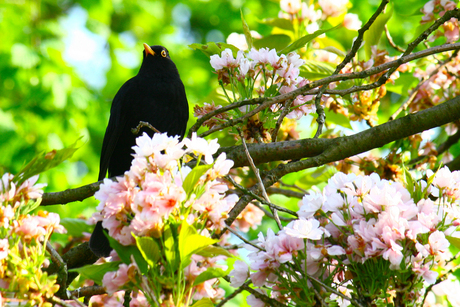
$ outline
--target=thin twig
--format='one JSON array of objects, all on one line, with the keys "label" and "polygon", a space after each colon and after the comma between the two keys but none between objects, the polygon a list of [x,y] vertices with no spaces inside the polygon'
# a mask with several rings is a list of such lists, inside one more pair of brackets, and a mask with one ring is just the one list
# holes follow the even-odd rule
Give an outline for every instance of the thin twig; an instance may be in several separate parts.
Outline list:
[{"label": "thin twig", "polygon": [[139,123],[137,127],[136,128],[132,128],[131,131],[134,135],[138,135],[140,131],[143,127],[147,127],[148,128],[156,133],[162,133],[159,130],[154,127],[149,123],[144,121],[139,121]]},{"label": "thin twig", "polygon": [[[436,151],[437,157],[446,151],[460,140],[460,129],[453,135],[449,136],[447,140],[444,143],[440,144],[438,148],[436,148]],[[419,162],[428,157],[427,155],[421,155],[411,160],[406,164],[411,165],[412,165]]]},{"label": "thin twig", "polygon": [[227,230],[236,236],[241,240],[247,244],[253,246],[255,248],[260,250],[261,251],[265,251],[264,249],[259,246],[255,244],[254,244],[246,239],[240,235],[234,230],[229,227],[226,227],[223,232],[224,234],[225,230]]},{"label": "thin twig", "polygon": [[[264,214],[270,218],[275,219],[275,218],[271,212],[263,207],[257,202],[253,202],[252,204],[264,212]],[[292,218],[289,218],[281,216],[279,216],[279,218],[280,220],[289,222],[295,219]]]},{"label": "thin twig", "polygon": [[[430,34],[439,28],[443,24],[447,21],[454,17],[459,19],[460,15],[460,10],[456,8],[456,9],[445,12],[445,13],[442,17],[438,19],[426,30],[423,33],[410,43],[405,51],[397,61],[401,64],[400,60],[405,56],[408,56],[421,42],[426,40]],[[399,66],[395,66],[390,69],[377,80],[382,84],[385,84],[392,74],[396,71]]]},{"label": "thin twig", "polygon": [[[241,286],[239,287],[255,296],[256,298],[261,300],[267,305],[265,306],[282,307],[286,307],[285,305],[273,299],[272,299],[250,287],[249,286],[250,282],[252,281],[247,281]],[[221,277],[224,279],[228,282],[230,282],[230,278],[227,276]]]},{"label": "thin twig", "polygon": [[285,106],[284,106],[278,119],[274,129],[271,135],[272,142],[276,142],[278,132],[285,117],[289,112],[294,100],[292,99],[288,100],[287,99]]},{"label": "thin twig", "polygon": [[304,189],[303,189],[298,186],[294,184],[288,184],[286,183],[282,180],[279,181],[279,182],[282,186],[287,187],[293,188],[299,190],[303,195],[308,194],[308,191]]},{"label": "thin twig", "polygon": [[364,307],[361,304],[352,298],[345,295],[340,292],[335,290],[334,288],[330,287],[319,280],[307,274],[306,277],[311,280],[317,283],[324,288],[329,291],[349,301],[356,306]]},{"label": "thin twig", "polygon": [[[262,194],[267,203],[271,203],[268,195],[263,184],[263,182],[260,176],[259,170],[257,169],[247,147],[245,140],[241,132],[242,131],[239,131],[242,142],[247,158],[254,173],[260,185]],[[269,205],[270,208],[272,212],[276,222],[280,230],[283,228],[281,223],[277,212],[276,209]]]},{"label": "thin twig", "polygon": [[419,89],[427,82],[429,81],[431,77],[435,75],[453,59],[458,54],[458,50],[456,50],[448,59],[438,65],[429,75],[424,77],[417,85],[412,91],[410,96],[409,97],[398,109],[394,114],[390,116],[389,120],[393,120],[398,116],[401,111],[406,110],[413,101],[417,94]]},{"label": "thin twig", "polygon": [[[66,307],[74,307],[73,305],[68,303],[64,300],[59,298],[59,297],[54,296],[49,299],[50,304],[51,303],[53,303],[53,305],[57,304]],[[85,306],[84,304],[83,306]]]},{"label": "thin twig", "polygon": [[241,287],[237,289],[229,295],[227,296],[214,307],[221,307],[235,297],[243,291],[243,287],[242,289]]},{"label": "thin twig", "polygon": [[387,24],[385,24],[384,28],[387,39],[391,47],[392,47],[396,50],[403,53],[405,50],[395,44],[388,29]]},{"label": "thin twig", "polygon": [[279,211],[287,213],[296,217],[298,217],[297,213],[284,207],[278,206],[270,202],[268,202],[263,198],[249,190],[238,184],[232,177],[229,176],[223,177],[230,182],[236,188],[246,195],[248,195],[252,197],[256,200],[265,205],[270,206],[274,208]]},{"label": "thin twig", "polygon": [[59,286],[59,289],[56,295],[63,298],[68,298],[67,295],[66,288],[67,290],[67,284],[68,274],[67,265],[66,263],[53,247],[49,241],[47,241],[46,244],[46,249],[49,253],[52,261],[54,262],[57,267],[57,278],[56,282]]},{"label": "thin twig", "polygon": [[297,192],[290,190],[272,187],[270,187],[266,189],[268,194],[278,194],[283,195],[288,197],[292,197],[301,199],[306,195],[303,193]]}]

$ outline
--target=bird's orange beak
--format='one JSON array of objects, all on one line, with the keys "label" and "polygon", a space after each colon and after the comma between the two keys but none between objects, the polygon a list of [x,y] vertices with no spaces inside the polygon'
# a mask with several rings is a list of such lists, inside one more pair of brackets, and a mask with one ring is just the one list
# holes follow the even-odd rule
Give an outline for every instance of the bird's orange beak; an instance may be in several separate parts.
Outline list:
[{"label": "bird's orange beak", "polygon": [[143,44],[145,49],[146,55],[151,54],[153,57],[155,54],[155,53],[148,44],[145,43]]}]

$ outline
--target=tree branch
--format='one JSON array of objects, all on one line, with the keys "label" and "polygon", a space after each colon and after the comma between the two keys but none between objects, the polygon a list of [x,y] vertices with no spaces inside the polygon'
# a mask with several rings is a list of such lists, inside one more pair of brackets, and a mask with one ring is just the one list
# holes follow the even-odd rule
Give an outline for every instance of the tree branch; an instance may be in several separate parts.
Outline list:
[{"label": "tree branch", "polygon": [[[266,188],[277,182],[283,176],[289,173],[295,172],[309,168],[316,167],[332,162],[341,160],[382,146],[389,143],[429,129],[443,125],[460,119],[460,96],[446,102],[431,108],[383,124],[353,135],[334,139],[329,139],[330,143],[321,153],[311,158],[286,164],[281,164],[276,168],[267,173],[263,181]],[[230,212],[226,224],[231,225],[236,218],[246,206],[254,198],[249,195],[244,195]],[[259,188],[256,183],[250,190],[256,194],[259,194]],[[255,153],[252,153],[253,156],[259,156]]]}]

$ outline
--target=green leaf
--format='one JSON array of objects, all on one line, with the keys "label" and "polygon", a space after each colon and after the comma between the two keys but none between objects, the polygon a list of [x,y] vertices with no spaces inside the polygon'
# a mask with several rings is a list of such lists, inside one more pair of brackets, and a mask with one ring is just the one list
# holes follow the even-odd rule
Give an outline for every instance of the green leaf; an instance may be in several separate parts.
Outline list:
[{"label": "green leaf", "polygon": [[242,10],[240,9],[241,20],[242,22],[243,32],[245,36],[249,51],[253,46],[252,35],[251,35],[249,27],[244,18],[244,16]]},{"label": "green leaf", "polygon": [[197,44],[199,43],[190,44],[189,47],[195,50],[199,50],[203,52],[205,55],[209,57],[215,54],[221,55],[222,51],[223,51],[228,48],[231,49],[234,55],[235,56],[239,49],[233,45],[225,43],[219,43],[209,42],[206,44]]},{"label": "green leaf", "polygon": [[185,221],[181,224],[181,229],[179,235],[179,249],[181,264],[181,268],[185,268],[191,261],[190,257],[204,248],[217,242],[218,241],[201,235],[197,233],[196,229]]},{"label": "green leaf", "polygon": [[147,237],[139,237],[134,234],[132,234],[136,241],[136,244],[140,252],[147,263],[151,268],[154,268],[160,259],[161,258],[160,249],[160,248],[158,244],[153,238]]},{"label": "green leaf", "polygon": [[103,283],[102,282],[103,276],[108,272],[110,272],[118,270],[119,266],[122,262],[123,261],[117,261],[113,262],[109,262],[101,264],[95,265],[88,265],[78,268],[74,268],[69,270],[69,272],[76,272],[83,276],[84,278],[93,280],[94,281],[99,284]]},{"label": "green leaf", "polygon": [[449,242],[451,244],[458,249],[460,249],[460,238],[456,237],[454,237],[446,235],[446,238]]},{"label": "green leaf", "polygon": [[65,148],[58,150],[53,150],[47,153],[42,153],[33,158],[29,163],[22,168],[14,178],[13,181],[17,182],[19,186],[27,179],[38,174],[46,171],[58,165],[72,156],[79,147],[77,147],[77,143],[81,140],[82,136],[80,138],[67,148]]},{"label": "green leaf", "polygon": [[334,30],[340,27],[340,25],[324,30],[318,30],[311,34],[306,35],[297,40],[282,50],[277,52],[279,53],[277,54],[286,54],[290,52],[294,51],[305,46],[308,42],[312,41],[315,38],[323,34],[332,30]]},{"label": "green leaf", "polygon": [[227,275],[229,273],[219,268],[211,267],[205,271],[203,272],[198,276],[197,277],[194,282],[193,285],[194,286],[198,285],[208,280],[215,278],[219,278]]},{"label": "green leaf", "polygon": [[334,46],[326,46],[326,47],[321,50],[324,50],[333,53],[339,56],[340,57],[344,58],[346,56],[346,52],[343,51]]},{"label": "green leaf", "polygon": [[393,92],[406,97],[410,94],[410,89],[414,87],[420,82],[418,78],[414,77],[412,73],[401,73],[399,78],[396,80],[394,84],[390,82],[388,82],[385,86],[387,87],[387,91]]},{"label": "green leaf", "polygon": [[281,29],[292,31],[294,31],[294,28],[292,23],[290,20],[282,18],[267,18],[269,19],[264,19],[261,21],[260,22],[267,25],[274,27],[277,27]]},{"label": "green leaf", "polygon": [[221,247],[212,245],[210,245],[206,247],[195,253],[198,255],[205,257],[213,257],[220,256],[233,257],[235,256],[225,249]]},{"label": "green leaf", "polygon": [[350,129],[353,129],[350,123],[350,122],[349,118],[344,115],[339,113],[335,113],[335,112],[328,109],[325,109],[326,121],[329,123],[331,123],[342,126],[342,127]]},{"label": "green leaf", "polygon": [[191,307],[214,307],[214,305],[210,299],[208,298],[202,298],[202,299],[194,303]]},{"label": "green leaf", "polygon": [[334,69],[331,64],[314,60],[305,60],[305,64],[304,65],[300,67],[300,76],[310,80],[314,80],[319,79],[330,76],[334,71]]},{"label": "green leaf", "polygon": [[291,38],[287,35],[281,34],[273,34],[275,35],[271,35],[261,38],[263,39],[254,39],[253,44],[256,49],[265,48],[280,50],[284,48],[291,42]]},{"label": "green leaf", "polygon": [[73,236],[74,237],[78,237],[82,236],[84,232],[89,233],[91,233],[93,229],[93,226],[87,224],[85,220],[76,218],[63,218],[60,220],[60,224],[65,227],[67,231],[67,235]]},{"label": "green leaf", "polygon": [[148,265],[146,261],[143,257],[137,246],[129,245],[130,246],[125,246],[121,244],[113,238],[107,235],[108,240],[109,238],[110,245],[117,253],[120,258],[124,263],[128,265],[132,263],[131,256],[133,256],[136,263],[140,270],[142,274],[147,274],[148,270]]},{"label": "green leaf", "polygon": [[20,215],[25,215],[31,212],[40,206],[40,204],[42,200],[42,198],[41,198],[34,200],[29,200],[26,204],[25,201],[22,201],[18,209]]},{"label": "green leaf", "polygon": [[193,168],[193,169],[187,176],[184,180],[182,187],[189,196],[193,191],[201,176],[205,174],[211,167],[212,169],[212,165],[200,165]]},{"label": "green leaf", "polygon": [[366,58],[368,61],[371,57],[372,52],[371,50],[371,46],[377,45],[381,37],[384,30],[385,25],[391,17],[393,12],[393,1],[385,8],[385,12],[379,15],[369,29],[365,32],[363,37],[364,41],[364,46],[366,54]]},{"label": "green leaf", "polygon": [[164,228],[163,236],[164,240],[164,244],[165,250],[164,250],[166,258],[171,267],[177,267],[178,261],[180,260],[177,254],[176,243],[175,237],[174,237],[173,233],[173,229],[172,229],[170,224],[166,224]]}]

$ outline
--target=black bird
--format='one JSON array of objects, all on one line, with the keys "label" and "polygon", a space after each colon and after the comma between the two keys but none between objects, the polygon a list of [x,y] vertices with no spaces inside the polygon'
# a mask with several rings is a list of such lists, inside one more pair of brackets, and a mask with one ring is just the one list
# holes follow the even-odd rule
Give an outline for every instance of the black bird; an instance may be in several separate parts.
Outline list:
[{"label": "black bird", "polygon": [[[132,148],[135,144],[135,139],[145,131],[151,136],[155,132],[146,127],[142,128],[138,134],[134,135],[130,129],[138,127],[140,121],[147,122],[159,131],[164,132],[171,136],[179,135],[182,140],[185,133],[189,112],[188,104],[184,87],[174,62],[170,59],[168,50],[162,46],[150,46],[144,43],[143,60],[142,64],[137,75],[126,82],[117,93],[112,103],[110,117],[103,142],[100,163],[99,180],[105,178],[108,170],[109,177],[122,175],[130,168],[134,152]],[[89,245],[94,254],[100,257],[109,255],[111,250],[108,240],[104,234],[102,223],[98,222],[91,236]]]}]

